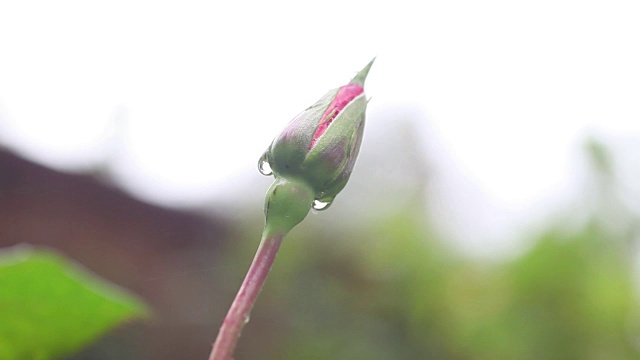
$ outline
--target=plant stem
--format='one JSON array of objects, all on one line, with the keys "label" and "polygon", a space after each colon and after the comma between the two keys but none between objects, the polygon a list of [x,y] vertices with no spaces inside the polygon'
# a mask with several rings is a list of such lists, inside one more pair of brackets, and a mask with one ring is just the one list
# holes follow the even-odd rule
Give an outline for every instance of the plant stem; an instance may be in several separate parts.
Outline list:
[{"label": "plant stem", "polygon": [[249,320],[251,310],[265,282],[285,234],[281,233],[272,233],[265,228],[259,247],[246,276],[224,320],[212,349],[209,360],[231,360],[232,356],[242,329]]}]

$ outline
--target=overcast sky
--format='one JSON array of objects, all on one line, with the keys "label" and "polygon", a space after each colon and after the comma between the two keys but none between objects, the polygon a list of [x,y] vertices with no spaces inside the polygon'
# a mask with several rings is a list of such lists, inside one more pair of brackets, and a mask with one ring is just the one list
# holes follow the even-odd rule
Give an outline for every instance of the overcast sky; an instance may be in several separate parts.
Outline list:
[{"label": "overcast sky", "polygon": [[[495,208],[508,214],[539,206],[542,199],[561,198],[571,186],[572,164],[577,147],[590,134],[614,141],[640,134],[640,4],[636,1],[423,1],[236,1],[127,1],[98,2],[78,1],[5,1],[0,4],[0,142],[38,161],[60,169],[84,170],[107,162],[123,185],[143,198],[166,204],[188,204],[227,191],[240,175],[255,168],[257,159],[276,133],[298,113],[330,89],[342,85],[374,56],[378,56],[367,83],[370,116],[388,109],[408,107],[423,113],[431,135],[435,134],[452,170],[478,188],[479,194]],[[385,124],[369,124],[369,129],[385,129]]]}]

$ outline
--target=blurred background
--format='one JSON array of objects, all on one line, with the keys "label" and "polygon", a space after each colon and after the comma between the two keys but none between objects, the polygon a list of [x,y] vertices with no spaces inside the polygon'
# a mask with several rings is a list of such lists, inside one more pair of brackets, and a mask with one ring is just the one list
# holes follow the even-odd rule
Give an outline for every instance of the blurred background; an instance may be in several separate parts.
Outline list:
[{"label": "blurred background", "polygon": [[288,236],[239,344],[236,359],[640,359],[640,309],[638,301],[638,256],[640,193],[640,5],[633,1],[443,2],[246,2],[241,3],[113,1],[107,3],[22,1],[0,3],[0,247],[28,243],[53,249],[136,294],[153,308],[154,318],[124,325],[75,355],[72,359],[204,359],[255,252],[261,232],[263,196],[272,179],[259,175],[256,161],[284,125],[328,90],[344,84],[375,55],[376,61],[365,86],[370,100],[364,142],[351,181],[328,211],[312,214]]}]

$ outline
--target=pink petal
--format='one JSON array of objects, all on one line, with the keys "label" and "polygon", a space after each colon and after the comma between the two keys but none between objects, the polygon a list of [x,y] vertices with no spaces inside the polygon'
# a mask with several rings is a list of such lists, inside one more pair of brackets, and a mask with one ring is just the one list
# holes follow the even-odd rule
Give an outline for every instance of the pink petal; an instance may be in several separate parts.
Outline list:
[{"label": "pink petal", "polygon": [[364,89],[360,84],[354,83],[350,83],[340,88],[336,96],[323,115],[320,124],[316,130],[309,146],[309,150],[313,147],[339,113],[356,97],[363,93]]}]

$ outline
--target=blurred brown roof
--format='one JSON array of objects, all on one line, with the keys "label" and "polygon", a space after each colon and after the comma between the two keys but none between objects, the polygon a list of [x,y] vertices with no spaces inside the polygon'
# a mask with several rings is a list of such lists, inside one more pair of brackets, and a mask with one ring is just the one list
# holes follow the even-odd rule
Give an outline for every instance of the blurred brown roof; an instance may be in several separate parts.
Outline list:
[{"label": "blurred brown roof", "polygon": [[[206,353],[215,333],[217,314],[216,294],[215,265],[218,253],[230,227],[228,221],[215,216],[202,213],[165,208],[140,201],[90,174],[73,174],[56,171],[22,158],[0,147],[0,248],[25,243],[52,248],[111,281],[132,290],[150,304],[154,312],[154,326],[143,325],[134,330],[146,334],[141,339],[149,348],[167,355],[153,358],[190,357],[190,346],[198,355]],[[201,319],[195,330],[187,319]],[[137,349],[138,357],[145,358],[144,351]],[[198,339],[193,333],[206,337]],[[176,351],[162,350],[163,346]],[[82,358],[93,358],[86,353]]]}]

